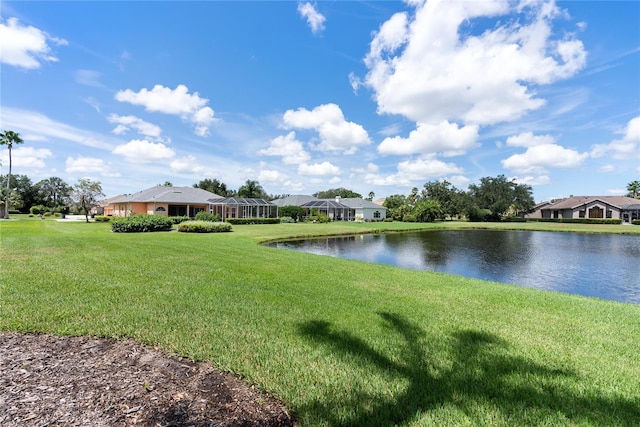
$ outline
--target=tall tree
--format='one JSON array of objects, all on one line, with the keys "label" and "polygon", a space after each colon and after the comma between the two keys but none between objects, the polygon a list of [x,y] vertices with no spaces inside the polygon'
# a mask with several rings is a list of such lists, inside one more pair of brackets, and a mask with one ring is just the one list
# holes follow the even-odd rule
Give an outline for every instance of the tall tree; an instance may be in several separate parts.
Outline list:
[{"label": "tall tree", "polygon": [[35,186],[37,190],[41,203],[53,209],[66,204],[73,189],[72,187],[59,177],[50,177],[50,178],[39,181]]},{"label": "tall tree", "polygon": [[221,182],[217,179],[211,179],[207,178],[192,186],[195,188],[200,188],[218,195],[224,197],[232,197],[234,194],[234,192],[229,190],[225,183]]},{"label": "tall tree", "polygon": [[344,198],[362,198],[361,194],[355,192],[341,187],[339,188],[331,189],[324,191],[320,191],[313,194],[313,196],[322,199],[326,199],[333,198],[337,196]]},{"label": "tall tree", "polygon": [[473,184],[469,186],[469,190],[472,202],[476,208],[491,210],[490,218],[494,220],[498,220],[512,209],[520,212],[530,210],[535,204],[533,199],[531,187],[527,185],[520,185],[511,180],[508,180],[503,174],[496,177],[485,177],[480,179],[480,185]]},{"label": "tall tree", "polygon": [[[16,174],[11,176],[10,189],[10,196],[9,205],[14,208],[21,210],[23,212],[28,211],[29,208],[35,204],[38,204],[37,188],[32,184],[31,179],[26,175]],[[0,184],[1,188],[0,192],[2,196],[2,204],[4,202],[9,175],[0,176]],[[14,203],[14,201],[19,201],[19,203]]]},{"label": "tall tree", "polygon": [[[401,220],[403,216],[405,211],[409,209],[406,203],[406,196],[399,194],[395,194],[386,197],[382,205],[388,209],[386,216],[397,220]],[[403,209],[405,206],[407,209]]]},{"label": "tall tree", "polygon": [[452,218],[463,212],[463,204],[461,192],[452,184],[446,180],[443,181],[432,181],[425,183],[421,194],[423,198],[438,201],[445,216],[447,215]]},{"label": "tall tree", "polygon": [[640,194],[640,181],[636,180],[634,180],[627,185],[628,196],[634,198],[639,198]]},{"label": "tall tree", "polygon": [[418,222],[433,222],[438,219],[442,218],[444,214],[439,202],[433,199],[423,199],[417,203],[413,211],[414,216]]},{"label": "tall tree", "polygon": [[372,190],[370,193],[369,191],[368,198],[367,196],[366,200],[371,201],[373,201],[374,196],[375,198],[375,194]]},{"label": "tall tree", "polygon": [[12,161],[12,150],[13,144],[20,144],[24,142],[19,135],[19,134],[13,131],[5,131],[0,134],[0,145],[6,145],[8,149],[9,167],[6,189],[5,197],[4,214],[4,219],[9,219],[9,197],[11,190],[11,183]]},{"label": "tall tree", "polygon": [[237,194],[239,197],[248,198],[266,198],[268,197],[265,192],[263,188],[258,181],[251,180],[247,180],[244,185],[239,188]]},{"label": "tall tree", "polygon": [[94,206],[96,206],[99,199],[100,198],[105,196],[102,190],[101,183],[98,181],[92,181],[89,179],[80,179],[78,183],[73,187],[72,196],[73,201],[77,204],[79,211],[85,213],[85,217],[87,224],[89,221],[89,213]]}]

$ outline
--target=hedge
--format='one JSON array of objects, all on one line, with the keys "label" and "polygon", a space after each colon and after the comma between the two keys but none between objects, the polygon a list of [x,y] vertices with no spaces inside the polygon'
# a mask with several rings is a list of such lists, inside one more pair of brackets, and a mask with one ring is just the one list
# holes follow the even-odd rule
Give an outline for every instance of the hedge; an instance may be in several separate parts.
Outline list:
[{"label": "hedge", "polygon": [[219,232],[228,232],[232,231],[232,226],[228,223],[219,222],[203,221],[186,221],[178,224],[178,231],[181,232],[204,233]]},{"label": "hedge", "polygon": [[111,223],[112,232],[143,232],[166,231],[172,230],[173,222],[170,218],[161,216],[144,214],[125,217],[112,218]]},{"label": "hedge", "polygon": [[528,221],[546,222],[569,223],[594,224],[615,224],[619,225],[622,221],[619,219],[613,219],[595,218],[591,219],[583,218],[557,218],[559,219],[551,218],[527,218]]},{"label": "hedge", "polygon": [[280,218],[228,218],[225,222],[236,225],[257,224],[280,224]]}]

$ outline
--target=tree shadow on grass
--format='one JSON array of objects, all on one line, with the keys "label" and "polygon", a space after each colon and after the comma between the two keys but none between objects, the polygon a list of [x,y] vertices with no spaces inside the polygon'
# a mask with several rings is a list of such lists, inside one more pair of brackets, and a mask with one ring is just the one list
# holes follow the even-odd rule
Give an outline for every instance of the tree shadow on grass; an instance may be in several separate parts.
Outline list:
[{"label": "tree shadow on grass", "polygon": [[[450,366],[435,368],[428,355],[429,349],[424,347],[426,333],[400,315],[389,313],[379,313],[382,319],[403,341],[402,360],[396,360],[374,349],[362,339],[350,333],[333,330],[329,322],[311,321],[299,325],[299,333],[313,342],[327,346],[336,354],[361,366],[368,367],[375,373],[406,381],[408,385],[402,390],[391,396],[388,390],[373,393],[362,390],[354,392],[346,399],[330,395],[300,408],[299,413],[332,426],[388,426],[405,424],[434,409],[448,406],[453,413],[461,411],[471,425],[487,425],[506,424],[510,425],[571,424],[637,426],[640,421],[640,399],[610,398],[597,395],[599,391],[574,385],[581,382],[578,374],[569,370],[553,369],[529,359],[507,354],[508,343],[495,335],[475,330],[466,330],[455,333],[449,350]],[[346,416],[342,408],[348,408],[352,411]],[[450,421],[455,423],[455,414]]]}]

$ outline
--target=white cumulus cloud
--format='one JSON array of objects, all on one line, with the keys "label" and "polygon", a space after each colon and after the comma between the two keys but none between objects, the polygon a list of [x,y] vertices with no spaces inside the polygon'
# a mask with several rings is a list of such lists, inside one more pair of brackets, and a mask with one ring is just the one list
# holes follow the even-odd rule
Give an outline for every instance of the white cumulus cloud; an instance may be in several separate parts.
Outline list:
[{"label": "white cumulus cloud", "polygon": [[446,156],[463,154],[470,149],[477,146],[476,141],[478,137],[478,126],[473,125],[461,127],[454,123],[450,123],[445,120],[438,124],[417,123],[417,128],[409,133],[408,139],[397,136],[385,138],[378,147],[379,153],[385,155],[391,154],[393,155],[424,154],[441,153]]},{"label": "white cumulus cloud", "polygon": [[300,15],[304,18],[314,34],[316,34],[325,29],[324,24],[326,19],[321,13],[317,11],[316,6],[308,2],[304,3],[299,3],[297,9]]},{"label": "white cumulus cloud", "polygon": [[282,156],[283,163],[288,164],[299,164],[307,162],[310,160],[310,155],[304,150],[302,142],[296,139],[296,135],[293,130],[284,136],[279,136],[270,140],[270,144],[269,148],[257,151],[259,155],[278,156]]},{"label": "white cumulus cloud", "polygon": [[549,168],[570,168],[578,166],[589,157],[589,153],[581,153],[573,149],[563,147],[557,144],[550,143],[546,143],[528,147],[524,153],[511,156],[501,161],[503,167],[515,171],[522,173],[543,173]]},{"label": "white cumulus cloud", "polygon": [[[52,152],[48,149],[37,149],[39,148],[21,146],[15,147],[12,150],[12,165],[15,167],[40,169],[45,168],[45,159],[53,157]],[[0,157],[2,165],[8,165],[8,150],[2,150]]]},{"label": "white cumulus cloud", "polygon": [[[365,62],[369,70],[363,83],[373,89],[380,113],[400,114],[417,122],[428,123],[439,123],[445,120],[467,124],[486,125],[518,119],[527,112],[541,107],[545,101],[537,96],[530,86],[547,84],[573,75],[585,66],[586,52],[582,43],[571,35],[555,36],[552,26],[553,19],[566,17],[553,1],[512,3],[501,0],[451,2],[435,1],[413,1],[415,14],[401,12],[391,17],[373,37]],[[476,35],[469,31],[476,19],[496,19],[495,26]]]},{"label": "white cumulus cloud", "polygon": [[128,89],[119,91],[115,94],[115,99],[121,102],[126,102],[136,105],[143,106],[148,112],[158,112],[180,116],[184,120],[194,124],[196,134],[200,136],[207,136],[209,133],[209,126],[216,121],[214,110],[208,106],[209,100],[201,97],[197,92],[189,93],[189,89],[184,85],[178,85],[174,90],[160,85],[156,85],[150,90],[144,88],[137,92]]},{"label": "white cumulus cloud", "polygon": [[391,175],[383,176],[373,173],[365,175],[365,181],[370,184],[377,185],[411,185],[412,182],[423,182],[427,180],[445,177],[451,174],[463,174],[465,170],[454,163],[447,163],[434,158],[433,156],[424,156],[419,158],[400,162],[397,167],[397,173]]},{"label": "white cumulus cloud", "polygon": [[318,106],[311,111],[304,108],[286,111],[283,116],[283,127],[287,129],[311,129],[317,131],[321,141],[316,146],[317,150],[325,151],[340,152],[344,154],[352,154],[356,152],[359,147],[370,144],[371,140],[366,130],[360,125],[346,120],[342,111],[338,105],[331,103]]},{"label": "white cumulus cloud", "polygon": [[116,146],[112,153],[123,156],[128,161],[134,163],[147,163],[155,161],[169,159],[175,156],[175,152],[172,148],[168,147],[162,143],[155,143],[144,140],[132,140],[125,144]]},{"label": "white cumulus cloud", "polygon": [[43,62],[57,62],[58,58],[53,54],[50,44],[59,45],[68,45],[67,41],[63,39],[50,36],[45,32],[32,26],[22,26],[17,18],[9,18],[6,23],[0,22],[0,62],[17,67],[29,69],[36,69],[40,67]]},{"label": "white cumulus cloud", "polygon": [[137,117],[131,115],[125,116],[121,116],[114,114],[112,114],[106,119],[111,123],[117,124],[117,126],[112,132],[116,134],[124,134],[132,128],[136,130],[140,134],[152,137],[159,137],[162,131],[160,127],[154,124],[145,121]]},{"label": "white cumulus cloud", "polygon": [[546,145],[555,143],[556,139],[551,135],[535,135],[531,132],[525,132],[518,135],[508,137],[506,141],[506,146],[521,147],[531,147],[539,145]]},{"label": "white cumulus cloud", "polygon": [[193,155],[188,155],[171,161],[170,166],[171,170],[177,173],[195,175],[212,175],[214,172],[209,168],[199,163],[197,158]]},{"label": "white cumulus cloud", "polygon": [[86,157],[78,156],[78,158],[68,157],[66,160],[66,172],[69,174],[101,174],[106,168],[104,160],[98,158]]},{"label": "white cumulus cloud", "polygon": [[607,153],[611,153],[613,158],[618,160],[625,159],[634,159],[640,163],[640,115],[630,120],[624,129],[618,132],[618,133],[622,134],[622,138],[614,140],[607,144],[598,144],[593,147],[591,155],[594,157],[600,157]]},{"label": "white cumulus cloud", "polygon": [[288,176],[276,170],[269,170],[265,169],[259,171],[258,178],[259,182],[274,183],[283,183],[288,180]]},{"label": "white cumulus cloud", "polygon": [[310,164],[304,163],[299,165],[298,172],[301,175],[336,175],[340,173],[340,169],[336,166],[327,161],[320,163]]}]

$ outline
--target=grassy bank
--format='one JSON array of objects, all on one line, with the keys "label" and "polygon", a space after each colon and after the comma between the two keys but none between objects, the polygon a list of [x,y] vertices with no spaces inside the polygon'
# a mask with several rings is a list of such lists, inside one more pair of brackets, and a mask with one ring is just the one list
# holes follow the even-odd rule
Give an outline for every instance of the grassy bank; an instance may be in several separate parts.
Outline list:
[{"label": "grassy bank", "polygon": [[[0,330],[134,338],[180,355],[207,360],[225,370],[235,372],[284,400],[304,425],[457,425],[637,425],[640,415],[640,307],[427,272],[422,272],[269,248],[256,243],[286,237],[424,228],[467,227],[469,223],[414,224],[392,223],[368,224],[285,224],[269,226],[236,226],[233,233],[213,234],[156,233],[144,234],[112,234],[108,224],[62,223],[51,220],[13,220],[0,222],[2,258],[0,290]],[[583,232],[636,232],[640,227],[567,224],[486,224],[490,227]]]}]

